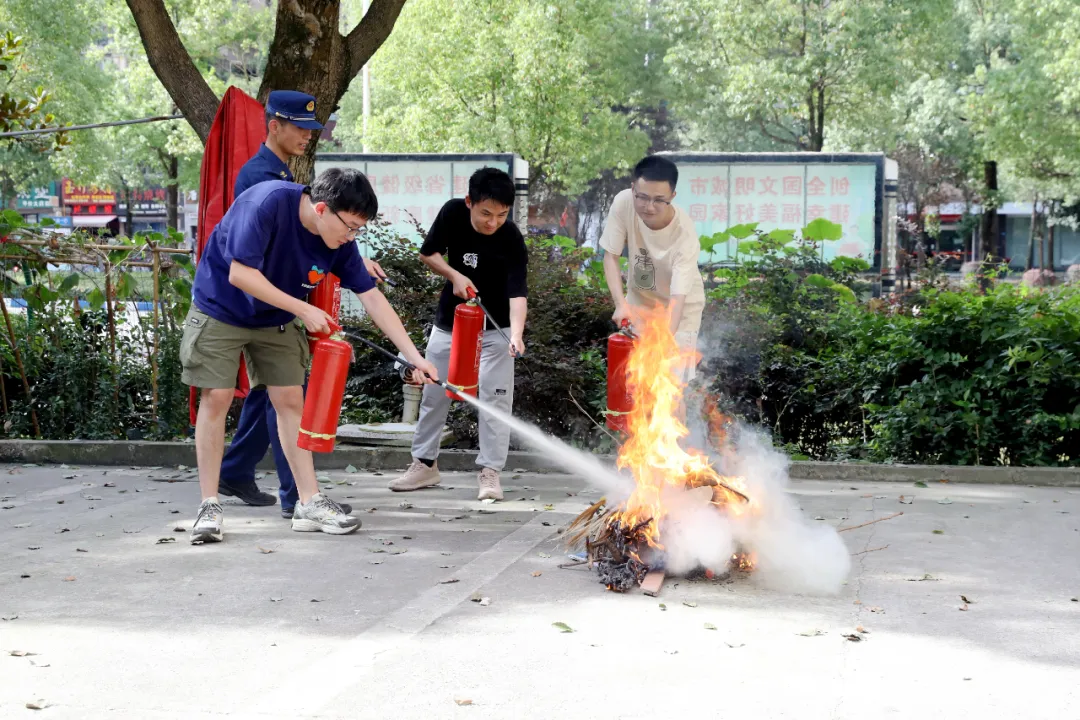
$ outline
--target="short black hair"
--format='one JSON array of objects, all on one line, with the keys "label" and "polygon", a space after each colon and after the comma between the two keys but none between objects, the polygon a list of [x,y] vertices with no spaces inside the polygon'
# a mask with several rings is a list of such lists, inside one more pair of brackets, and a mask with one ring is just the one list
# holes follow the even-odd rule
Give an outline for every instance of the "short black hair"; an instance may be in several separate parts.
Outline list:
[{"label": "short black hair", "polygon": [[513,179],[504,171],[496,168],[486,167],[476,171],[470,178],[468,195],[472,203],[476,204],[490,199],[503,206],[512,207],[515,194]]},{"label": "short black hair", "polygon": [[674,192],[678,178],[678,170],[675,163],[663,157],[653,155],[644,158],[635,165],[632,176],[635,181],[643,178],[648,181],[659,182],[668,182]]},{"label": "short black hair", "polygon": [[334,212],[349,212],[360,216],[367,220],[373,220],[378,215],[378,201],[374,190],[364,173],[352,168],[329,168],[318,175],[308,190],[313,202],[324,202]]}]

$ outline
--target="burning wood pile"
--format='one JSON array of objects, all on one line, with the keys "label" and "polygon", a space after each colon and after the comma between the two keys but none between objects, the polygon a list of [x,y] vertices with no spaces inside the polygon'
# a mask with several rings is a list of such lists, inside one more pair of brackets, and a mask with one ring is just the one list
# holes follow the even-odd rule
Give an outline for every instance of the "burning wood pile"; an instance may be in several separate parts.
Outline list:
[{"label": "burning wood pile", "polygon": [[[668,535],[677,535],[680,523],[698,513],[717,512],[736,517],[756,510],[755,502],[746,494],[743,478],[720,476],[704,452],[679,444],[690,434],[682,418],[684,389],[683,369],[695,362],[694,352],[679,349],[664,313],[648,313],[638,322],[636,343],[627,363],[627,389],[635,400],[628,416],[628,437],[619,450],[617,466],[631,475],[635,484],[628,498],[611,506],[603,498],[575,518],[565,536],[568,547],[584,547],[588,564],[596,569],[607,589],[622,593],[640,585],[647,594],[658,594],[666,566]],[[701,567],[708,577],[727,573],[730,569],[749,570],[753,565],[753,555],[737,552],[725,559],[727,567]],[[717,413],[710,412],[711,441],[718,446],[724,445],[724,418]]]}]

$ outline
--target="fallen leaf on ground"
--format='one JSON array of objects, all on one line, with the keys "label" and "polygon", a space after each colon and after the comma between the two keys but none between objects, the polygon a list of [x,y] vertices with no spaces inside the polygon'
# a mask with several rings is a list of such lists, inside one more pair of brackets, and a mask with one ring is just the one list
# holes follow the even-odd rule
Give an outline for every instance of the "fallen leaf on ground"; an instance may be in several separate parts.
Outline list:
[{"label": "fallen leaf on ground", "polygon": [[399,502],[399,507],[403,509],[410,509],[414,506],[411,503],[407,502],[401,502],[400,504]]},{"label": "fallen leaf on ground", "polygon": [[310,602],[315,603],[320,603],[324,600],[321,599],[313,598],[310,601]]},{"label": "fallen leaf on ground", "polygon": [[157,540],[155,544],[159,544],[176,543],[176,538],[174,537],[162,537]]},{"label": "fallen leaf on ground", "polygon": [[367,513],[372,513],[376,512],[376,508],[373,507],[366,510]]},{"label": "fallen leaf on ground", "polygon": [[925,574],[920,578],[908,578],[907,580],[912,582],[929,581],[938,581],[938,579],[934,577],[930,574]]},{"label": "fallen leaf on ground", "polygon": [[931,532],[936,535],[943,535],[944,533],[944,531],[939,529],[936,529]]},{"label": "fallen leaf on ground", "polygon": [[745,643],[735,644],[733,644],[725,642],[725,646],[726,645],[730,648],[737,649],[745,646]]},{"label": "fallen leaf on ground", "polygon": [[51,667],[51,664],[47,663],[37,663],[32,660],[29,660],[30,664],[35,667],[42,668],[47,668]]},{"label": "fallen leaf on ground", "polygon": [[539,577],[543,574],[542,573],[541,571],[535,571],[531,573],[532,578],[533,577]]},{"label": "fallen leaf on ground", "polygon": [[846,634],[842,636],[849,641],[854,642],[859,642],[864,639],[861,635],[855,634]]},{"label": "fallen leaf on ground", "polygon": [[41,546],[28,546],[28,550],[33,551],[35,551],[41,549]]},{"label": "fallen leaf on ground", "polygon": [[813,637],[820,636],[826,634],[825,632],[817,629],[813,629],[808,631],[797,633],[797,635],[805,637]]},{"label": "fallen leaf on ground", "polygon": [[452,553],[448,551],[443,551],[439,553],[441,554],[440,555],[446,556],[450,556]]},{"label": "fallen leaf on ground", "polygon": [[922,481],[916,481],[914,484],[915,487],[926,488],[929,486],[924,482]]},{"label": "fallen leaf on ground", "polygon": [[869,630],[865,629],[863,626],[859,625],[856,629],[856,632],[863,634],[868,634]]},{"label": "fallen leaf on ground", "polygon": [[80,548],[76,548],[76,552],[84,553],[88,553],[89,551],[88,549]]},{"label": "fallen leaf on ground", "polygon": [[377,565],[383,564],[383,561],[379,560],[373,560],[368,562],[370,563],[368,564]]},{"label": "fallen leaf on ground", "polygon": [[356,473],[358,469],[354,466],[350,464],[344,470],[348,473]]},{"label": "fallen leaf on ground", "polygon": [[13,650],[9,651],[9,655],[16,657],[23,657],[36,656],[37,653],[27,651],[19,650]]},{"label": "fallen leaf on ground", "polygon": [[479,603],[480,606],[488,606],[492,603],[491,602],[490,598],[485,597],[480,600]]},{"label": "fallen leaf on ground", "polygon": [[368,548],[369,552],[378,554],[381,553],[386,553],[386,549],[380,547],[378,548]]},{"label": "fallen leaf on ground", "polygon": [[16,615],[13,615],[9,616],[0,616],[0,620],[5,621],[12,621],[16,620],[20,616]]},{"label": "fallen leaf on ground", "polygon": [[538,553],[539,557],[544,558],[550,558],[551,556],[550,554],[542,552]]},{"label": "fallen leaf on ground", "polygon": [[665,611],[668,609],[667,608],[666,604],[660,602],[658,606],[661,611]]},{"label": "fallen leaf on ground", "polygon": [[144,569],[140,572],[142,572],[145,574],[153,574],[157,571],[150,569]]},{"label": "fallen leaf on ground", "polygon": [[544,506],[544,510],[547,511],[553,511],[555,508],[553,504],[547,504],[545,505]]},{"label": "fallen leaf on ground", "polygon": [[709,630],[717,630],[716,626],[710,623],[705,623],[704,625],[704,629]]},{"label": "fallen leaf on ground", "polygon": [[913,504],[914,498],[915,500],[914,496],[909,499],[905,499],[905,495],[901,495],[899,498],[899,502],[902,504],[906,504],[910,505]]},{"label": "fallen leaf on ground", "polygon": [[944,498],[942,499],[937,501],[938,504],[946,505],[953,504],[952,500],[948,498]]},{"label": "fallen leaf on ground", "polygon": [[478,592],[474,592],[470,598],[471,601],[476,602],[480,602],[483,596]]},{"label": "fallen leaf on ground", "polygon": [[31,576],[28,574],[21,574],[20,577],[22,579],[29,579]]},{"label": "fallen leaf on ground", "polygon": [[882,613],[882,615],[885,611],[882,607],[876,606],[868,608],[870,611],[876,613]]},{"label": "fallen leaf on ground", "polygon": [[282,601],[283,597],[271,597],[269,598],[271,602],[278,602]]},{"label": "fallen leaf on ground", "polygon": [[473,704],[472,700],[468,698],[454,698],[455,703],[460,706],[469,706]]},{"label": "fallen leaf on ground", "polygon": [[27,523],[14,524],[16,525],[12,526],[16,529],[23,529],[31,526],[31,523],[27,522]]},{"label": "fallen leaf on ground", "polygon": [[110,488],[116,487],[116,484],[112,482],[107,482],[105,483],[104,483],[103,487]]},{"label": "fallen leaf on ground", "polygon": [[975,604],[975,601],[972,601],[968,599],[965,595],[960,595],[960,597],[963,603],[968,604]]},{"label": "fallen leaf on ground", "polygon": [[562,622],[555,622],[551,625],[558,629],[563,633],[573,633],[574,631],[571,627],[566,624]]},{"label": "fallen leaf on ground", "polygon": [[63,579],[64,582],[71,582],[76,581],[76,577],[74,576],[68,576],[64,578]]},{"label": "fallen leaf on ground", "polygon": [[440,584],[451,584],[459,582],[459,579],[455,578],[451,578],[444,580],[440,581]]},{"label": "fallen leaf on ground", "polygon": [[696,602],[692,601],[684,601],[682,604],[687,607],[694,608],[695,608],[699,605]]},{"label": "fallen leaf on ground", "polygon": [[826,519],[822,516],[815,516],[814,520],[819,521],[823,521]]},{"label": "fallen leaf on ground", "polygon": [[275,550],[258,546],[257,548],[261,554],[271,554],[275,552]]},{"label": "fallen leaf on ground", "polygon": [[961,611],[966,611],[968,610],[968,606],[966,603],[959,608],[957,608]]},{"label": "fallen leaf on ground", "polygon": [[27,702],[25,706],[27,709],[38,710],[42,710],[48,707],[48,703],[43,699],[39,699],[31,702]]}]

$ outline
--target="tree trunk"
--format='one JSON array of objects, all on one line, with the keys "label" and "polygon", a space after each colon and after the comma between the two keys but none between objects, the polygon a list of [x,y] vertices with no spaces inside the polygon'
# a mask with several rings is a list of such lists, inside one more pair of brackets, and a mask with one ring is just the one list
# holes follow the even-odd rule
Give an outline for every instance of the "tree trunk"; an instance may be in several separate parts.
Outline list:
[{"label": "tree trunk", "polygon": [[125,228],[126,234],[130,239],[134,234],[134,190],[125,183],[121,185],[126,206],[125,215]]},{"label": "tree trunk", "polygon": [[996,161],[984,161],[984,181],[985,189],[982,206],[981,229],[981,254],[1004,255],[1004,252],[999,252],[999,223],[997,209],[998,174]]},{"label": "tree trunk", "polygon": [[[1051,225],[1048,230],[1047,237],[1047,241],[1048,251],[1047,256],[1050,270],[1055,270],[1055,237],[1056,225]],[[1057,201],[1051,204],[1051,209],[1050,216],[1053,216],[1057,211]]]},{"label": "tree trunk", "polygon": [[170,154],[168,162],[166,193],[166,202],[167,228],[175,230],[179,228],[178,219],[178,157]]},{"label": "tree trunk", "polygon": [[181,112],[203,142],[207,139],[219,102],[218,98],[206,82],[184,47],[166,8],[163,0],[127,0],[127,4],[134,18],[151,67]]},{"label": "tree trunk", "polygon": [[[272,89],[295,89],[313,94],[317,101],[317,117],[324,125],[353,79],[390,34],[406,0],[373,0],[364,17],[346,37],[338,32],[340,0],[284,0],[278,4],[274,38],[269,49],[267,65],[257,97],[263,104]],[[202,140],[206,140],[218,106],[218,99],[206,83],[184,48],[162,0],[127,0],[152,68],[180,110]],[[308,182],[313,168],[316,143],[311,143],[305,156],[293,159],[292,168],[297,182]]]},{"label": "tree trunk", "polygon": [[1025,266],[1025,270],[1032,270],[1034,263],[1034,254],[1036,231],[1038,220],[1038,196],[1036,195],[1033,203],[1026,260]]}]

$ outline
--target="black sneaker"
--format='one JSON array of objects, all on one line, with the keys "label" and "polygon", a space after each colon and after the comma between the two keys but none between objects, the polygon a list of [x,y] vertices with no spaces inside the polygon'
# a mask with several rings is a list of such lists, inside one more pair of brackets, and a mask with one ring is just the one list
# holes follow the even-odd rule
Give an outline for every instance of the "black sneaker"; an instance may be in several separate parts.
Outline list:
[{"label": "black sneaker", "polygon": [[[285,519],[292,519],[294,515],[295,507],[284,507],[283,505],[281,512],[282,517]],[[341,512],[346,515],[351,514],[353,507],[347,503],[334,503],[337,507],[341,508]]]},{"label": "black sneaker", "polygon": [[255,483],[246,483],[242,485],[234,485],[224,480],[219,480],[218,491],[220,495],[224,496],[235,497],[246,504],[254,506],[270,506],[276,504],[276,497],[272,494],[267,493],[260,490]]}]

